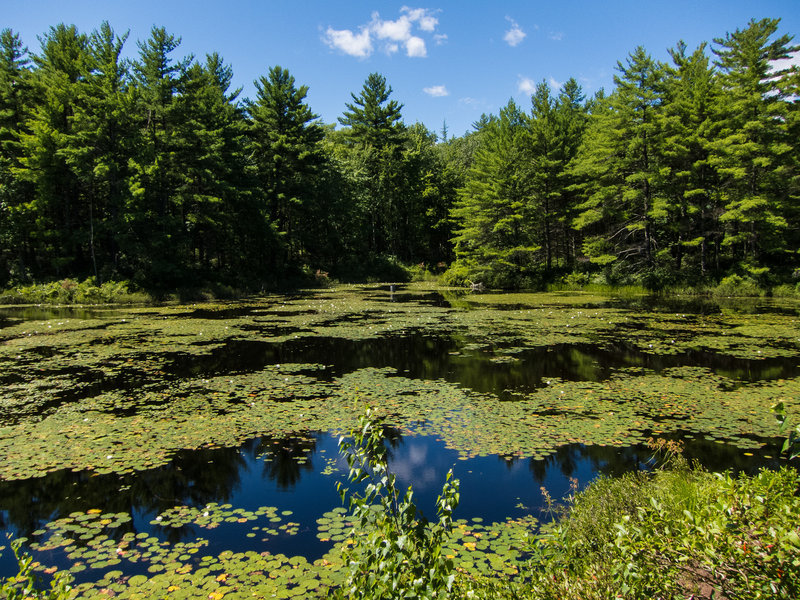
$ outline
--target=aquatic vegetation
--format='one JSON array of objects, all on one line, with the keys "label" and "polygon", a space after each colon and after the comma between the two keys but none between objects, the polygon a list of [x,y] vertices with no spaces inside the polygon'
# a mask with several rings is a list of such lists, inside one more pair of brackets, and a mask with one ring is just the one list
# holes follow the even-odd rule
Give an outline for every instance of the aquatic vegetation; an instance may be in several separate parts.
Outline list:
[{"label": "aquatic vegetation", "polygon": [[[408,436],[431,434],[465,459],[482,456],[542,459],[569,445],[627,448],[653,436],[693,438],[754,453],[779,432],[768,407],[782,400],[788,420],[800,415],[799,304],[789,300],[764,300],[744,313],[716,306],[661,305],[576,292],[537,294],[436,294],[429,286],[411,285],[391,291],[385,286],[346,286],[258,300],[178,306],[26,312],[19,308],[0,308],[0,448],[0,481],[20,482],[68,470],[90,477],[116,476],[125,481],[164,468],[182,451],[237,447],[260,436],[282,441],[259,451],[266,463],[284,453],[296,471],[312,467],[310,433],[351,430],[367,402],[384,424]],[[247,586],[302,596],[323,591],[343,577],[337,552],[350,540],[344,514],[334,511],[290,522],[280,509],[247,509],[204,502],[181,502],[146,517],[150,533],[139,539],[135,513],[96,507],[102,512],[59,516],[32,538],[36,555],[62,552],[78,577],[82,596],[108,589],[124,597],[163,595],[220,594],[231,597]],[[457,567],[473,574],[518,573],[532,516],[500,523],[456,522],[445,548]],[[215,550],[202,566],[198,561],[211,535],[231,526],[233,535],[269,544],[311,530],[312,539],[330,547],[321,558]],[[314,460],[313,468],[331,476],[331,483],[343,474],[335,459]],[[290,483],[297,473],[278,474]]]}]

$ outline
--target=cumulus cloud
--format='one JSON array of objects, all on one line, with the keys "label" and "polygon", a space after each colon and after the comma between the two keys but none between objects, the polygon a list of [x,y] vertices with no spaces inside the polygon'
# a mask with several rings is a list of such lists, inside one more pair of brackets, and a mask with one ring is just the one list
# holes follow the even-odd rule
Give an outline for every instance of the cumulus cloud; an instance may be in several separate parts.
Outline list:
[{"label": "cumulus cloud", "polygon": [[[381,18],[378,12],[372,13],[370,22],[360,27],[357,35],[350,29],[338,30],[328,27],[323,41],[331,47],[351,56],[366,58],[373,53],[373,40],[377,42],[380,49],[390,55],[396,53],[403,47],[408,57],[423,58],[427,56],[426,40],[419,35],[415,35],[415,31],[430,34],[435,32],[439,22],[435,16],[435,12],[428,9],[403,6],[400,10],[400,16],[394,20]],[[448,37],[443,34],[434,34],[433,39],[439,45]]]},{"label": "cumulus cloud", "polygon": [[362,28],[359,34],[355,34],[350,29],[338,30],[328,27],[323,40],[329,47],[333,48],[352,56],[360,58],[365,58],[371,55],[373,49],[369,32],[366,28]]},{"label": "cumulus cloud", "polygon": [[372,16],[371,29],[379,39],[388,39],[394,41],[405,41],[411,37],[412,21],[405,15],[394,21],[388,20],[381,20],[378,13],[376,11]]},{"label": "cumulus cloud", "polygon": [[518,91],[527,95],[532,95],[535,91],[536,86],[536,82],[529,78],[520,76],[518,82]]},{"label": "cumulus cloud", "polygon": [[433,97],[444,97],[449,95],[448,91],[444,85],[437,85],[428,87],[422,89],[427,94]]},{"label": "cumulus cloud", "polygon": [[412,9],[404,5],[400,10],[407,16],[410,21],[417,23],[420,30],[430,33],[434,32],[438,24],[438,19],[434,17],[432,11],[422,8]]},{"label": "cumulus cloud", "polygon": [[522,29],[517,22],[509,17],[506,17],[511,26],[509,30],[506,31],[503,38],[506,43],[513,47],[517,46],[523,41],[527,34]]},{"label": "cumulus cloud", "polygon": [[557,81],[554,77],[550,76],[548,82],[551,89],[554,93],[559,91],[562,87],[563,86],[563,82],[561,82]]},{"label": "cumulus cloud", "polygon": [[449,37],[445,34],[437,34],[433,36],[434,40],[436,43],[436,45],[441,45],[445,43]]},{"label": "cumulus cloud", "polygon": [[423,58],[427,56],[425,41],[421,38],[414,36],[405,41],[407,56]]}]

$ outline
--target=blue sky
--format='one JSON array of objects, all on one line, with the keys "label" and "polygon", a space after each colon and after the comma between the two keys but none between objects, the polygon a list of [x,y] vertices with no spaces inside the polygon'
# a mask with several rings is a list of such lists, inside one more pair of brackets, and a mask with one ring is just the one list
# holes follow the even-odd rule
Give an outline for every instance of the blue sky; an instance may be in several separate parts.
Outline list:
[{"label": "blue sky", "polygon": [[332,123],[342,114],[351,92],[358,92],[369,72],[381,72],[393,88],[393,98],[404,104],[403,115],[407,124],[419,121],[438,132],[445,120],[451,135],[462,135],[482,113],[496,113],[512,97],[528,109],[531,86],[543,80],[557,86],[575,76],[588,96],[601,88],[612,89],[615,64],[640,44],[658,59],[667,60],[666,49],[682,39],[691,47],[746,26],[750,18],[781,17],[780,32],[800,36],[800,0],[681,0],[533,1],[484,2],[456,0],[416,2],[307,0],[159,0],[13,0],[0,0],[0,27],[16,30],[33,53],[39,49],[37,37],[59,22],[74,24],[87,33],[107,19],[117,32],[131,31],[125,54],[135,57],[137,40],[146,40],[153,25],[162,26],[183,40],[175,58],[217,51],[233,67],[235,86],[243,88],[242,97],[254,95],[253,81],[275,64],[289,69],[299,83],[309,86],[308,103],[325,122]]}]

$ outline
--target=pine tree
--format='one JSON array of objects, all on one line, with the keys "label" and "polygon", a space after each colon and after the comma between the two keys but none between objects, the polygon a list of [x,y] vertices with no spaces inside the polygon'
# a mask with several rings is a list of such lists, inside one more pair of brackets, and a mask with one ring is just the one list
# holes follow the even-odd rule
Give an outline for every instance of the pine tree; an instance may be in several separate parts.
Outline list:
[{"label": "pine tree", "polygon": [[565,166],[559,159],[559,136],[556,103],[546,82],[540,82],[536,86],[532,99],[532,109],[530,122],[530,134],[526,150],[530,157],[523,166],[521,177],[528,178],[531,192],[532,212],[537,218],[537,225],[540,231],[536,240],[542,247],[544,255],[544,267],[546,272],[551,272],[555,250],[555,228],[557,204],[560,197],[559,174]]},{"label": "pine tree", "polygon": [[660,186],[664,193],[655,199],[652,215],[663,235],[663,247],[660,252],[661,261],[676,278],[687,279],[681,274],[685,266],[692,267],[688,277],[695,280],[704,277],[711,267],[718,268],[719,246],[722,236],[719,219],[722,209],[719,199],[718,177],[709,160],[709,147],[716,133],[713,109],[719,94],[718,79],[710,65],[703,43],[688,56],[684,42],[679,42],[677,46],[669,51],[673,64],[665,67],[664,93],[665,98],[659,124],[663,137],[660,177]]},{"label": "pine tree", "polygon": [[170,34],[162,27],[153,27],[147,41],[138,43],[139,59],[133,63],[134,91],[137,100],[138,138],[138,151],[132,162],[132,173],[129,184],[132,201],[129,210],[129,226],[125,243],[130,256],[129,260],[136,279],[144,279],[154,286],[172,285],[189,275],[183,267],[188,259],[188,242],[176,190],[181,178],[182,165],[176,163],[177,153],[176,143],[180,116],[176,101],[181,82],[193,57],[188,57],[175,61],[171,55],[179,47],[181,39]]},{"label": "pine tree", "polygon": [[345,140],[351,148],[351,168],[356,172],[361,190],[360,198],[356,200],[364,220],[369,251],[376,253],[389,252],[395,255],[399,254],[403,245],[401,225],[408,207],[405,203],[403,173],[401,166],[404,128],[401,119],[402,104],[389,99],[392,89],[381,74],[373,73],[368,76],[359,95],[351,94],[353,102],[346,104],[347,110],[338,121],[348,128]]},{"label": "pine tree", "polygon": [[207,55],[204,64],[194,62],[186,68],[179,84],[179,93],[175,101],[176,123],[173,139],[177,169],[174,189],[175,205],[179,211],[186,255],[187,268],[198,271],[205,277],[213,279],[231,267],[230,253],[234,250],[236,222],[234,207],[238,207],[240,194],[247,191],[248,183],[244,173],[243,143],[244,123],[242,112],[234,103],[240,90],[229,91],[233,72],[217,53]]},{"label": "pine tree", "polygon": [[30,185],[17,176],[22,166],[23,147],[20,140],[31,110],[33,101],[31,83],[30,58],[18,35],[9,29],[4,29],[0,34],[0,284],[5,284],[8,278],[21,279],[26,277],[31,252],[28,233],[33,225],[30,214],[24,207],[31,201],[33,191]]},{"label": "pine tree", "polygon": [[388,86],[385,77],[377,73],[371,73],[363,85],[361,93],[357,96],[351,92],[353,102],[345,104],[347,109],[338,120],[341,124],[350,128],[352,141],[358,145],[379,148],[383,148],[395,141],[401,131],[401,112],[403,105],[394,100],[388,100],[393,90]]},{"label": "pine tree", "polygon": [[537,209],[531,201],[530,178],[521,176],[530,157],[528,118],[511,100],[497,118],[488,122],[482,129],[481,145],[476,153],[473,166],[469,171],[465,185],[459,192],[459,199],[451,214],[456,224],[454,240],[456,260],[447,277],[456,284],[466,281],[501,287],[516,287],[530,285],[539,276],[536,258],[542,247],[534,242],[536,238]]},{"label": "pine tree", "polygon": [[77,179],[88,211],[89,247],[93,275],[101,279],[119,276],[122,265],[119,240],[124,237],[125,212],[128,200],[128,162],[134,153],[135,130],[132,117],[134,105],[129,89],[129,73],[121,55],[128,33],[118,37],[109,24],[105,22],[88,37],[87,52],[88,73],[73,117],[74,133],[70,146],[63,151],[71,170]]},{"label": "pine tree", "polygon": [[581,179],[583,201],[572,225],[588,234],[582,248],[594,263],[608,265],[622,258],[619,267],[628,275],[644,275],[652,269],[658,242],[655,238],[652,210],[658,193],[657,185],[660,153],[657,115],[662,102],[662,67],[653,60],[641,46],[627,57],[625,65],[618,63],[619,74],[615,76],[616,90],[612,95],[596,104],[580,155],[573,168],[573,173]]},{"label": "pine tree", "polygon": [[41,39],[41,52],[33,57],[37,67],[33,80],[37,102],[25,125],[27,131],[21,134],[24,156],[21,160],[20,177],[31,184],[36,191],[29,206],[35,216],[36,225],[32,232],[40,275],[62,276],[74,273],[87,275],[91,270],[90,245],[91,241],[89,208],[84,190],[69,161],[70,151],[78,144],[75,127],[75,117],[85,90],[89,69],[88,39],[74,27],[61,24],[54,27]]},{"label": "pine tree", "polygon": [[720,218],[728,227],[722,244],[730,248],[743,269],[754,275],[764,275],[769,269],[768,263],[777,261],[778,254],[783,248],[783,234],[788,224],[785,216],[792,209],[786,185],[790,178],[790,167],[794,141],[790,139],[787,127],[787,115],[790,111],[789,98],[782,81],[791,74],[787,69],[772,71],[773,61],[787,58],[800,49],[798,45],[791,45],[792,35],[776,36],[779,19],[751,20],[746,28],[714,39],[714,52],[723,90],[715,107],[715,119],[720,125],[720,131],[712,147],[711,162],[720,174],[725,212]]},{"label": "pine tree", "polygon": [[256,100],[249,103],[247,109],[251,120],[250,135],[250,152],[265,203],[265,218],[275,223],[282,237],[286,252],[283,260],[294,261],[303,256],[315,241],[308,233],[307,225],[315,207],[315,178],[322,159],[320,143],[324,135],[316,116],[305,102],[308,86],[296,87],[294,78],[286,69],[276,66],[271,68],[268,75],[256,81]]},{"label": "pine tree", "polygon": [[570,165],[577,155],[583,140],[588,118],[585,97],[581,88],[574,78],[569,78],[562,87],[556,100],[555,109],[556,129],[558,133],[558,143],[555,156],[558,162],[557,181],[558,195],[556,199],[555,213],[557,234],[556,247],[562,266],[567,269],[574,269],[580,245],[577,232],[571,225],[576,213],[578,198],[574,188],[576,181],[570,169]]}]

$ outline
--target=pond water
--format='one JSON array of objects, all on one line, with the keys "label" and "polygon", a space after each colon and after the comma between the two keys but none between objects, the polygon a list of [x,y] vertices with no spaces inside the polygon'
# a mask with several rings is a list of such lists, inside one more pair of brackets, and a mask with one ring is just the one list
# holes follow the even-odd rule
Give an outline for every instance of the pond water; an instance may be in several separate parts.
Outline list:
[{"label": "pond water", "polygon": [[[521,536],[547,517],[541,487],[557,499],[601,474],[615,475],[653,465],[647,437],[682,439],[688,455],[711,469],[751,471],[782,464],[770,404],[797,398],[800,390],[800,306],[790,302],[722,303],[614,299],[580,294],[460,294],[407,285],[393,294],[385,286],[349,287],[225,304],[97,309],[0,308],[0,453],[0,530],[26,539],[41,567],[71,570],[87,596],[101,589],[123,595],[143,585],[173,586],[200,572],[215,590],[230,579],[249,586],[254,557],[273,561],[274,583],[299,594],[325,584],[327,567],[347,535],[336,483],[345,479],[346,467],[337,450],[337,437],[353,425],[367,403],[383,418],[392,466],[402,486],[412,485],[421,508],[429,517],[449,468],[461,482],[461,504],[455,516],[465,519],[466,567],[479,566],[476,552],[505,548],[510,561],[523,546],[502,536]],[[0,558],[0,576],[15,572],[8,548]],[[232,562],[247,557],[250,567],[236,569]],[[304,572],[303,584],[285,570]],[[485,547],[480,535],[500,541]],[[224,579],[210,577],[224,566]]]}]

